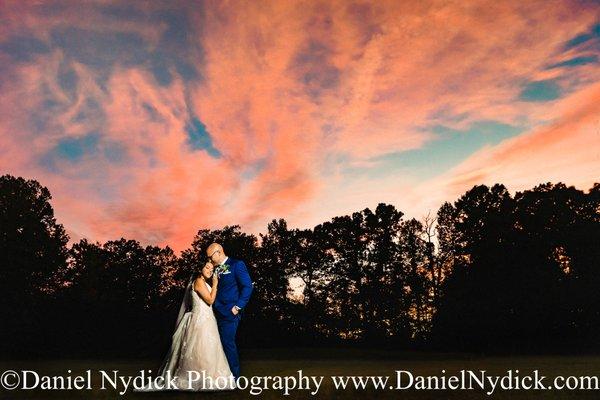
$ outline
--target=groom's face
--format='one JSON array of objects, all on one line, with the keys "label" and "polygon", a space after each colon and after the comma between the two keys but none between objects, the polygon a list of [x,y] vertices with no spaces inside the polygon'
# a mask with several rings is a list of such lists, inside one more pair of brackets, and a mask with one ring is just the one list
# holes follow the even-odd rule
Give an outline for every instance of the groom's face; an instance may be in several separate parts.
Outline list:
[{"label": "groom's face", "polygon": [[207,251],[207,258],[210,263],[214,266],[218,265],[220,263],[218,262],[220,259],[220,250],[216,249],[218,250],[215,250]]}]

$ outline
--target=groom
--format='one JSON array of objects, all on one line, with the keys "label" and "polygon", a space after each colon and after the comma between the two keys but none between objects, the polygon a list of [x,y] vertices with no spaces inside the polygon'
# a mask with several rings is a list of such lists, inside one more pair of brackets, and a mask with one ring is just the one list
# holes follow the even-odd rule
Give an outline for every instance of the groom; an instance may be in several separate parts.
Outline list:
[{"label": "groom", "polygon": [[253,284],[243,261],[230,258],[225,254],[221,245],[213,242],[207,249],[207,258],[215,267],[214,273],[218,274],[219,278],[217,295],[213,307],[217,321],[221,342],[231,371],[235,378],[240,377],[240,368],[238,354],[235,339],[238,325],[241,318],[241,314],[249,299],[253,289]]}]

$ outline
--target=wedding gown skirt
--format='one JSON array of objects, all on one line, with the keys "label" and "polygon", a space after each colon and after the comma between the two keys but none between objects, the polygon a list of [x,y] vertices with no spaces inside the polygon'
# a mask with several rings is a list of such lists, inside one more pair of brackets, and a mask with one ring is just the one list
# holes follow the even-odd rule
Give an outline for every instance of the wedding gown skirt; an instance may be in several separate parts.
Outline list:
[{"label": "wedding gown skirt", "polygon": [[[178,390],[186,390],[199,391],[230,390],[235,389],[235,382],[231,372],[221,343],[216,320],[212,308],[202,300],[196,291],[191,290],[191,301],[192,309],[184,314],[179,322],[173,335],[171,347],[157,375],[163,377],[165,381],[176,377],[175,383]],[[169,390],[153,387],[145,387],[137,391]],[[210,291],[210,286],[206,284]]]}]

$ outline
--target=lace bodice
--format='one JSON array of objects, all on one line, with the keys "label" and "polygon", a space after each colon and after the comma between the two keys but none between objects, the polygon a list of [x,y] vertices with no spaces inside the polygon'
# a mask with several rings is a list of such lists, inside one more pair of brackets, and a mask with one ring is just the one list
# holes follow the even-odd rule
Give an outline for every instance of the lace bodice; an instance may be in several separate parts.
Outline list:
[{"label": "lace bodice", "polygon": [[[204,314],[208,312],[212,313],[212,307],[207,304],[196,291],[192,289],[192,308],[191,312],[196,313]],[[205,284],[210,294],[212,289],[205,281]]]}]

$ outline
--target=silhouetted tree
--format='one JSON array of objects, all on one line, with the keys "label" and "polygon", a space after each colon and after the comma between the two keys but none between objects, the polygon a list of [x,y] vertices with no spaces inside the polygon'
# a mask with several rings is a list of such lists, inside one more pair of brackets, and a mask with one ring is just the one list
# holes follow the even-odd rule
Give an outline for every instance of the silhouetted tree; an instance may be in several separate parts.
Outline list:
[{"label": "silhouetted tree", "polygon": [[368,264],[365,270],[366,279],[364,288],[367,301],[367,328],[365,332],[365,339],[369,341],[384,341],[391,336],[396,343],[406,344],[408,334],[408,306],[404,303],[407,278],[402,263],[402,247],[400,234],[401,230],[403,213],[397,210],[392,205],[379,204],[374,213],[365,210],[369,239],[367,251]]},{"label": "silhouetted tree", "polygon": [[316,227],[314,231],[309,229],[293,231],[290,265],[291,267],[290,278],[300,279],[302,283],[302,289],[300,297],[292,304],[290,313],[291,317],[290,326],[298,335],[308,343],[326,343],[327,339],[338,338],[338,332],[331,332],[328,313],[327,271],[333,263],[333,257],[321,244],[321,231]]},{"label": "silhouetted tree", "polygon": [[0,304],[0,319],[2,326],[0,333],[0,348],[4,351],[17,351],[24,346],[31,348],[39,345],[38,341],[43,340],[43,321],[44,309],[48,297],[57,287],[54,273],[66,263],[68,237],[62,225],[57,223],[50,202],[52,197],[48,189],[40,185],[37,181],[3,174],[0,178],[0,290],[2,297]]},{"label": "silhouetted tree", "polygon": [[433,323],[433,341],[457,348],[478,348],[482,347],[497,348],[507,341],[505,335],[513,335],[506,329],[511,329],[514,318],[514,287],[517,277],[511,248],[512,210],[514,203],[504,186],[495,184],[491,189],[484,185],[474,187],[455,202],[452,214],[454,229],[447,233],[454,236],[444,238],[453,248],[455,260],[452,276],[447,280],[443,298]]},{"label": "silhouetted tree", "polygon": [[71,351],[85,353],[87,349],[102,349],[103,354],[137,354],[151,352],[156,349],[156,344],[165,342],[166,331],[172,330],[172,323],[166,322],[175,317],[168,318],[163,311],[168,308],[172,316],[181,298],[174,298],[170,279],[177,265],[177,259],[171,249],[152,246],[142,247],[137,241],[122,239],[108,242],[103,245],[90,243],[85,238],[71,247],[69,263],[63,276],[65,287],[56,300],[63,312],[54,317],[63,321],[60,325],[73,327],[68,333],[61,333],[71,344]]},{"label": "silhouetted tree", "polygon": [[289,231],[285,220],[281,219],[269,223],[265,234],[260,234],[260,245],[253,272],[254,288],[252,299],[252,304],[249,308],[251,315],[253,327],[262,332],[271,332],[272,336],[268,338],[257,338],[263,342],[277,344],[279,341],[272,338],[282,338],[290,333],[291,318],[289,278],[291,267],[295,255],[293,251],[293,232]]},{"label": "silhouetted tree", "polygon": [[[67,249],[67,234],[54,218],[49,190],[36,182],[5,175],[0,178],[0,288],[3,294],[0,310],[2,352],[108,356],[161,355],[168,349],[185,282],[204,265],[208,244],[221,242],[229,256],[245,260],[256,288],[244,313],[238,339],[242,347],[297,344],[312,345],[353,344],[404,347],[429,345],[450,350],[504,351],[581,350],[597,349],[600,332],[600,184],[594,184],[587,193],[563,184],[545,183],[511,196],[503,185],[476,185],[453,203],[445,202],[433,218],[403,220],[403,213],[388,203],[336,218],[310,229],[290,229],[284,219],[273,220],[259,237],[245,233],[236,225],[217,230],[199,230],[191,245],[178,258],[169,247],[147,246],[123,238],[100,244],[82,239]],[[301,282],[300,288],[290,291],[290,281]]]},{"label": "silhouetted tree", "polygon": [[444,244],[450,249],[454,259],[454,269],[444,288],[444,295],[434,320],[433,341],[453,348],[486,350],[490,351],[505,350],[517,351],[551,349],[572,349],[594,342],[590,335],[596,328],[599,293],[593,289],[599,282],[597,271],[598,241],[598,207],[589,204],[589,199],[594,197],[594,189],[586,196],[583,192],[560,183],[555,185],[548,183],[517,194],[512,200],[500,184],[489,189],[484,186],[475,187],[455,203],[455,211],[450,213],[455,222],[445,224],[454,227],[444,239]]},{"label": "silhouetted tree", "polygon": [[429,318],[429,299],[428,284],[426,278],[427,274],[426,255],[427,248],[425,240],[422,239],[423,229],[423,225],[414,218],[403,222],[400,229],[401,262],[401,269],[402,273],[397,279],[403,283],[403,291],[398,294],[402,300],[401,315],[403,315],[403,324],[410,326],[410,332],[421,341],[426,333],[423,328],[428,326],[427,322]]}]

